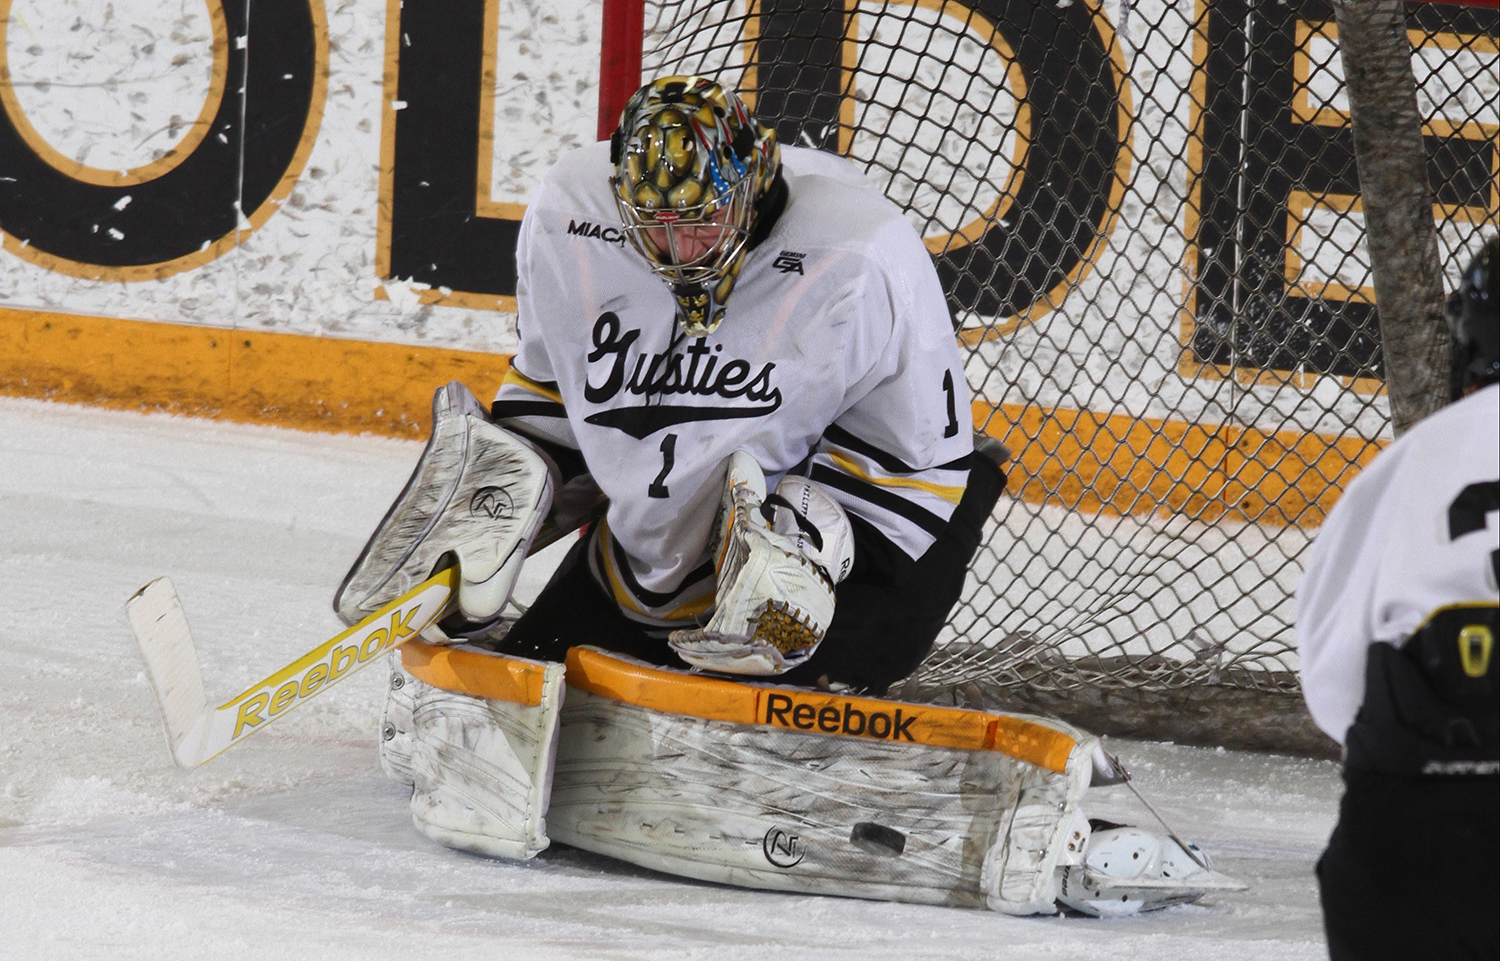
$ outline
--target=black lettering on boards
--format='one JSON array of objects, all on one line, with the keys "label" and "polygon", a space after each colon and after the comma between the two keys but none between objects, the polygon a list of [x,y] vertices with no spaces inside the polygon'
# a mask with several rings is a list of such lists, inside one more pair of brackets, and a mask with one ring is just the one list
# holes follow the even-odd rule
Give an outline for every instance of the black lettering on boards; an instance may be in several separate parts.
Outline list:
[{"label": "black lettering on boards", "polygon": [[[173,154],[136,171],[96,171],[62,158],[41,139],[11,95],[0,98],[0,224],[6,250],[47,269],[90,279],[134,281],[160,278],[207,263],[234,248],[247,233],[239,224],[235,201],[241,200],[252,231],[278,211],[278,201],[289,194],[309,156],[322,118],[328,71],[327,24],[322,0],[251,3],[247,0],[209,0],[214,28],[215,63],[203,136],[188,135]],[[0,48],[16,22],[0,23]],[[240,77],[244,76],[244,126],[241,122]],[[243,50],[234,40],[249,37]]]}]

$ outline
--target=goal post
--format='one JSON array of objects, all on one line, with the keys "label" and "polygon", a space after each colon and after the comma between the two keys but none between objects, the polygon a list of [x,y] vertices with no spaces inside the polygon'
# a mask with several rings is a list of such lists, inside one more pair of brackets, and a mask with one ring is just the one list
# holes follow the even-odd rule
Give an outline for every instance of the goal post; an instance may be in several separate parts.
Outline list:
[{"label": "goal post", "polygon": [[603,0],[597,140],[601,141],[609,139],[629,98],[643,83],[641,72],[645,0]]},{"label": "goal post", "polygon": [[[1301,705],[1292,624],[1296,582],[1314,534],[1346,483],[1393,438],[1377,295],[1381,248],[1365,239],[1378,199],[1363,197],[1337,11],[1325,0],[605,0],[599,131],[606,137],[642,76],[700,73],[739,90],[784,143],[832,151],[858,164],[920,231],[945,288],[974,398],[975,425],[1013,450],[1011,477],[956,610],[928,659],[897,692],[904,697],[1056,714],[1097,732],[1325,753],[1331,747]],[[1436,284],[1449,286],[1500,218],[1500,11],[1493,2],[1464,5],[1401,3],[1427,179]]]}]

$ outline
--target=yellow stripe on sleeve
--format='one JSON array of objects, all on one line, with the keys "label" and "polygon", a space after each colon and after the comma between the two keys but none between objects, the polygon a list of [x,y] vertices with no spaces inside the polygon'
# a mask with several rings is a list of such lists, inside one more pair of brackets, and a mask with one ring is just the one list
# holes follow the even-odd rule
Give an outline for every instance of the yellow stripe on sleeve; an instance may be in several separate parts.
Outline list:
[{"label": "yellow stripe on sleeve", "polygon": [[716,601],[716,592],[711,584],[705,593],[684,602],[664,615],[656,615],[645,609],[643,605],[626,586],[617,566],[613,551],[613,540],[606,521],[601,520],[599,534],[599,549],[609,589],[619,605],[642,616],[662,621],[688,621],[698,617],[713,607]]},{"label": "yellow stripe on sleeve", "polygon": [[560,392],[546,386],[527,377],[512,366],[507,371],[502,383],[514,385],[559,404],[563,403]]},{"label": "yellow stripe on sleeve", "polygon": [[598,548],[603,568],[612,593],[619,605],[642,616],[650,616],[635,601],[616,569],[612,549],[612,538],[608,526],[607,519],[601,519],[598,534]]},{"label": "yellow stripe on sleeve", "polygon": [[939,484],[912,478],[878,477],[868,474],[849,458],[833,451],[829,451],[828,456],[841,469],[859,479],[878,486],[913,489],[929,493],[955,505],[959,503],[966,488]]}]

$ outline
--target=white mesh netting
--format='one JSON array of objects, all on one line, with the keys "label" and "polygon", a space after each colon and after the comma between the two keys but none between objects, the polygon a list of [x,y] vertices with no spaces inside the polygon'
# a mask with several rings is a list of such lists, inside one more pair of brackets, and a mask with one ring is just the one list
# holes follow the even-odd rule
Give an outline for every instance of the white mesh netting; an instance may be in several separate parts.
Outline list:
[{"label": "white mesh netting", "polygon": [[[1094,5],[1084,0],[758,0],[687,0],[646,4],[643,74],[700,73],[739,89],[785,142],[835,151],[860,164],[924,235],[946,288],[974,393],[976,428],[1002,440],[1013,454],[1009,483],[951,624],[901,695],[1049,711],[1101,730],[1266,747],[1324,748],[1297,698],[1293,592],[1310,539],[1345,482],[1389,440],[1378,336],[1333,12],[1322,0],[1151,0]],[[1450,282],[1496,224],[1500,81],[1495,10],[1409,3],[1419,104],[1424,113],[1440,245]]]}]

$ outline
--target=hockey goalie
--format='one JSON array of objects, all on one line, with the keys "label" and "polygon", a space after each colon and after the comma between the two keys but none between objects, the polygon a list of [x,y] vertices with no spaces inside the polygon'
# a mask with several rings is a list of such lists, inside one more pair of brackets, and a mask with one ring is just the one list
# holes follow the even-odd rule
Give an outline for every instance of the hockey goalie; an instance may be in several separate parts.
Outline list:
[{"label": "hockey goalie", "polygon": [[[1060,721],[900,703],[881,696],[920,663],[948,616],[1006,478],[992,442],[975,445],[964,370],[933,261],[912,226],[849,162],[816,150],[780,146],[734,94],[703,78],[672,76],[647,84],[630,99],[611,141],[570,152],[549,171],[526,212],[517,248],[520,347],[489,410],[458,383],[436,393],[432,436],[415,472],[340,588],[334,606],[351,625],[444,566],[459,570],[453,612],[394,658],[381,753],[388,774],[412,786],[411,813],[418,830],[445,845],[505,858],[531,858],[554,839],[675,874],[756,887],[992,908],[1013,914],[1052,913],[1062,904],[1091,914],[1130,912],[1194,899],[1229,883],[1194,846],[1136,829],[1090,822],[1079,806],[1100,754],[1097,739]],[[544,524],[584,531],[533,603],[517,616],[509,597],[530,544]]]}]

